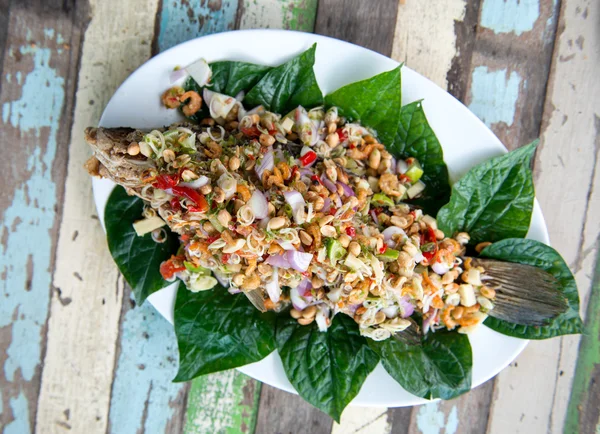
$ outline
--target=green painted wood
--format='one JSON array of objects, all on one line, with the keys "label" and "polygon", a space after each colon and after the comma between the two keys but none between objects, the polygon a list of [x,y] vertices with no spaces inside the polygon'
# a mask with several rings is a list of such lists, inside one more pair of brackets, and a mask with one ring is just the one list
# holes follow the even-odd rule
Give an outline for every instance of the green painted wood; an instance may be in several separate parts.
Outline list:
[{"label": "green painted wood", "polygon": [[192,382],[188,398],[186,421],[184,430],[185,434],[221,433],[233,434],[238,433],[253,433],[256,425],[258,403],[260,394],[260,383],[235,370],[230,370],[197,379]]},{"label": "green painted wood", "polygon": [[[600,384],[600,255],[597,259],[592,288],[587,309],[585,329],[581,340],[575,374],[572,387],[564,430],[565,433],[596,433],[600,432]],[[600,132],[600,119],[597,118],[598,129]],[[597,143],[600,143],[600,135]]]},{"label": "green painted wood", "polygon": [[318,0],[280,0],[276,1],[268,0],[241,0],[238,21],[238,28],[242,29],[263,28],[285,29],[312,32],[315,25],[317,6]]}]

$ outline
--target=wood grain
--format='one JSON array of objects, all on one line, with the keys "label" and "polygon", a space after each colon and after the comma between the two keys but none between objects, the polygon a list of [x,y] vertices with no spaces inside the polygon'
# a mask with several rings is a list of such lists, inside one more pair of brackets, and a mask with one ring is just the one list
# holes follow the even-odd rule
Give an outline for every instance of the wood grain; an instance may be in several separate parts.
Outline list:
[{"label": "wood grain", "polygon": [[392,50],[393,38],[398,10],[398,0],[382,0],[367,2],[359,0],[320,0],[315,28],[315,33],[333,37],[365,47],[389,56]]},{"label": "wood grain", "polygon": [[65,197],[62,203],[64,217],[61,222],[53,281],[56,291],[51,303],[51,315],[37,421],[38,432],[63,432],[68,425],[73,432],[107,432],[109,403],[123,291],[123,283],[106,247],[104,234],[99,224],[92,198],[91,179],[82,167],[90,152],[83,138],[84,127],[97,124],[105,104],[119,84],[150,55],[150,44],[153,29],[147,25],[149,16],[153,16],[157,6],[155,1],[149,0],[142,4],[126,4],[104,1],[91,3],[92,16],[81,52],[81,66],[75,103],[75,114],[68,151],[68,175],[65,185]]},{"label": "wood grain", "polygon": [[[597,2],[578,0],[562,2],[558,36],[544,112],[542,143],[537,155],[535,181],[538,198],[544,211],[553,246],[560,252],[575,274],[582,304],[586,306],[592,286],[600,225],[600,183],[597,170],[600,154],[599,136],[600,132],[600,84],[597,79],[597,72],[600,65],[600,8]],[[513,432],[545,432],[558,433],[563,431],[568,397],[571,387],[579,340],[578,336],[531,343],[517,360],[519,368],[512,368],[500,374],[496,392],[497,402],[491,414],[490,433],[502,433],[509,429]]]},{"label": "wood grain", "polygon": [[287,29],[312,32],[315,25],[315,21],[317,4],[317,0],[289,0],[267,1],[241,0],[238,16],[238,29],[264,28]]},{"label": "wood grain", "polygon": [[411,1],[399,5],[392,50],[391,57],[399,62],[403,62],[409,67],[424,75],[444,89],[448,87],[447,77],[453,61],[457,56],[457,37],[455,31],[455,23],[460,22],[465,18],[467,0],[444,0],[433,2],[425,2]]},{"label": "wood grain", "polygon": [[257,423],[255,433],[300,434],[323,434],[331,432],[332,420],[329,416],[316,409],[309,404],[297,395],[285,392],[267,385],[263,385],[260,400]]},{"label": "wood grain", "polygon": [[29,432],[34,429],[45,347],[46,325],[52,288],[51,270],[54,263],[54,249],[57,236],[67,156],[67,148],[72,108],[71,102],[75,83],[74,71],[83,24],[72,1],[33,1],[13,2],[9,12],[7,2],[1,2],[0,34],[2,70],[0,103],[2,107],[1,140],[6,155],[0,162],[0,217],[0,285],[2,297],[0,308],[0,423],[7,432]]},{"label": "wood grain", "polygon": [[466,84],[469,89],[464,102],[478,117],[483,120],[509,149],[514,149],[532,141],[539,136],[546,89],[552,56],[558,11],[558,4],[552,0],[533,0],[521,2],[506,2],[502,0],[483,0],[480,9],[480,20],[476,33],[471,63],[470,81]]}]

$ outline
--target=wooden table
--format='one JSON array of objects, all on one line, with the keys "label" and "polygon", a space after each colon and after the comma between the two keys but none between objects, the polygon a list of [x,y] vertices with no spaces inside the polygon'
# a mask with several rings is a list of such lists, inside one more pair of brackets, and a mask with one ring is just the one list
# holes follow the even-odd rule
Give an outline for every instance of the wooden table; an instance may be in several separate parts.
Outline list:
[{"label": "wooden table", "polygon": [[[600,432],[600,275],[597,260],[600,219],[600,175],[597,171],[600,149],[600,1],[591,0],[193,0],[0,0],[1,143],[7,153],[0,163],[1,192],[0,265],[2,291],[0,301],[0,426],[5,434],[33,432],[190,433],[517,433]],[[189,384],[172,384],[178,358],[172,327],[147,304],[136,307],[109,254],[92,200],[91,182],[81,166],[90,152],[83,140],[84,126],[95,125],[114,90],[132,71],[156,53],[196,36],[236,29],[261,27],[282,28],[321,33],[362,45],[406,63],[459,98],[512,149],[540,136],[542,141],[535,160],[535,183],[554,246],[560,251],[575,272],[587,320],[586,335],[531,343],[518,359],[494,379],[458,399],[411,408],[348,408],[339,425],[298,398],[232,371],[201,378]],[[144,110],[131,101],[131,110]]]}]

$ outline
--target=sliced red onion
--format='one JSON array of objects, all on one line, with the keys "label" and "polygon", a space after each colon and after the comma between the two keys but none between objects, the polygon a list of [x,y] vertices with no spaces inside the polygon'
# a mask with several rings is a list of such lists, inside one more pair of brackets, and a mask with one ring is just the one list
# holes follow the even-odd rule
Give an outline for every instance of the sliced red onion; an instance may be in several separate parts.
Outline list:
[{"label": "sliced red onion", "polygon": [[300,296],[298,289],[299,288],[291,288],[290,291],[290,297],[293,305],[296,310],[301,311],[306,308],[309,304],[310,301],[308,300],[304,297]]},{"label": "sliced red onion", "polygon": [[371,210],[370,214],[373,220],[376,225],[379,225],[379,221],[377,215],[374,210]]},{"label": "sliced red onion", "polygon": [[297,224],[301,224],[304,222],[298,220],[298,210],[303,209],[306,203],[301,193],[297,191],[288,191],[283,193],[285,199],[292,209],[292,214],[294,219]]},{"label": "sliced red onion", "polygon": [[265,217],[259,221],[259,227],[262,229],[266,229],[268,224],[270,220],[270,218],[269,217]]},{"label": "sliced red onion", "polygon": [[276,242],[278,243],[280,247],[287,251],[295,251],[296,249],[294,245],[291,241],[287,240],[277,240]]},{"label": "sliced red onion", "polygon": [[337,192],[337,190],[336,185],[323,174],[320,179],[323,184],[329,191],[333,193]]},{"label": "sliced red onion", "polygon": [[272,267],[277,267],[286,269],[291,268],[291,266],[287,258],[286,254],[281,254],[283,255],[270,255],[265,261],[265,263],[274,266]]},{"label": "sliced red onion", "polygon": [[223,286],[227,286],[229,285],[229,281],[225,276],[218,272],[215,272],[213,273],[218,282]]},{"label": "sliced red onion", "polygon": [[205,59],[199,59],[199,60],[186,67],[185,69],[198,85],[198,86],[203,87],[207,85],[210,80],[212,73],[211,69]]},{"label": "sliced red onion", "polygon": [[407,318],[411,316],[414,312],[414,307],[412,303],[410,302],[409,298],[405,296],[400,299],[400,303],[399,304],[401,308],[402,312],[402,318]]},{"label": "sliced red onion", "polygon": [[242,102],[245,96],[245,91],[241,90],[235,97],[235,99],[240,102]]},{"label": "sliced red onion", "polygon": [[432,324],[431,324],[436,316],[438,311],[438,309],[434,309],[433,313],[429,317],[424,320],[423,321],[422,325],[423,329],[423,333],[426,334],[429,330],[431,328]]},{"label": "sliced red onion", "polygon": [[242,292],[240,289],[239,289],[231,286],[227,289],[230,294],[238,294]]},{"label": "sliced red onion", "polygon": [[194,189],[198,189],[202,187],[207,184],[208,184],[209,180],[209,178],[203,175],[202,174],[199,178],[193,181],[189,182],[181,182],[177,185],[187,187]]},{"label": "sliced red onion", "polygon": [[352,188],[346,184],[342,182],[338,181],[337,184],[342,186],[341,187],[343,188],[344,192],[344,194],[348,197],[355,196],[355,194]]},{"label": "sliced red onion", "polygon": [[184,69],[176,69],[178,70],[173,70],[170,74],[169,79],[170,77],[170,84],[173,84],[177,82],[183,78],[187,76],[187,71]]},{"label": "sliced red onion", "polygon": [[310,177],[314,175],[314,172],[307,168],[303,168],[299,170],[301,176],[305,176],[310,178]]},{"label": "sliced red onion", "polygon": [[408,169],[408,165],[405,160],[400,159],[397,161],[396,168],[396,172],[399,174],[404,174]]},{"label": "sliced red onion", "polygon": [[431,266],[432,270],[437,274],[439,275],[443,275],[447,273],[449,271],[449,267],[446,263],[434,261],[434,262]]},{"label": "sliced red onion", "polygon": [[331,199],[328,197],[324,199],[324,205],[322,210],[320,211],[327,214],[330,210],[331,206]]},{"label": "sliced red onion", "polygon": [[262,179],[262,176],[265,170],[273,171],[274,165],[274,158],[272,150],[269,150],[263,157],[260,163],[260,165],[255,167],[255,171],[259,178],[260,179]]},{"label": "sliced red onion", "polygon": [[298,285],[297,290],[299,294],[303,297],[310,296],[310,292],[312,288],[312,284],[310,279],[306,278],[304,278],[304,280]]},{"label": "sliced red onion", "polygon": [[419,263],[425,259],[421,252],[417,252],[417,253],[413,258],[415,262],[415,263]]},{"label": "sliced red onion", "polygon": [[278,273],[278,267],[274,266],[272,275],[270,281],[266,283],[266,289],[270,299],[274,303],[278,303],[281,293],[281,289],[279,284]]},{"label": "sliced red onion", "polygon": [[341,208],[343,204],[341,199],[338,195],[335,199],[335,204],[337,208]]},{"label": "sliced red onion", "polygon": [[287,260],[292,268],[300,272],[306,272],[313,258],[313,254],[309,253],[305,253],[293,250],[288,250],[285,254]]},{"label": "sliced red onion", "polygon": [[393,239],[394,235],[399,234],[401,234],[405,239],[407,236],[404,230],[396,226],[389,226],[391,227],[386,228],[382,233],[384,237],[384,240],[388,246],[393,248],[396,244],[396,243]]},{"label": "sliced red onion", "polygon": [[254,214],[257,219],[263,219],[267,217],[268,211],[268,203],[263,193],[257,189],[253,193],[248,203],[248,205]]}]

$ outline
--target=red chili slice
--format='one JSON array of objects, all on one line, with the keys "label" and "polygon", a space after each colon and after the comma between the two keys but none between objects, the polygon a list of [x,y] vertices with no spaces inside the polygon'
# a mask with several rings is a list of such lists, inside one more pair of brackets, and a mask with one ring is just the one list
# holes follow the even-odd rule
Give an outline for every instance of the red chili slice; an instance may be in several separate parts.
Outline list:
[{"label": "red chili slice", "polygon": [[356,236],[356,229],[354,227],[350,226],[348,227],[346,227],[345,231],[348,236],[352,237]]},{"label": "red chili slice", "polygon": [[209,207],[208,203],[203,195],[196,191],[188,187],[180,187],[176,186],[171,188],[174,194],[185,197],[195,203],[198,208],[196,212],[203,212],[207,211]]},{"label": "red chili slice", "polygon": [[299,158],[299,159],[303,166],[307,166],[312,163],[317,159],[317,154],[313,151],[309,151],[304,155]]},{"label": "red chili slice", "polygon": [[155,181],[152,185],[156,188],[163,190],[166,190],[175,187],[179,182],[179,174],[173,174],[171,175],[167,174],[163,174],[156,177]]},{"label": "red chili slice", "polygon": [[340,142],[347,140],[348,136],[346,132],[343,131],[343,128],[338,128],[336,131],[339,137]]}]

